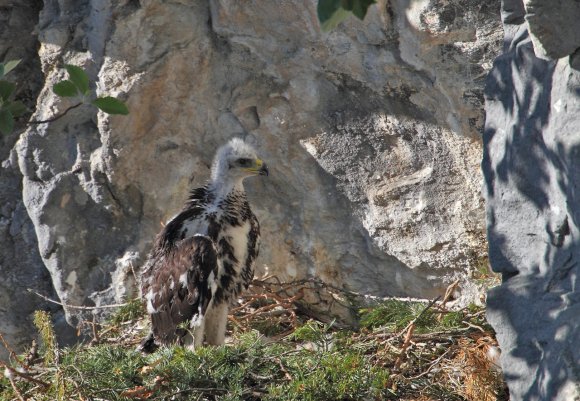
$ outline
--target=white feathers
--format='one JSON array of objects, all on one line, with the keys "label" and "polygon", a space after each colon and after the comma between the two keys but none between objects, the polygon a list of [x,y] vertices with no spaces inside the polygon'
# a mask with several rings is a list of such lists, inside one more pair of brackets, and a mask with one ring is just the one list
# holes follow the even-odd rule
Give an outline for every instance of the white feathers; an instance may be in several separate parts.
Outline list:
[{"label": "white feathers", "polygon": [[147,311],[150,315],[151,314],[157,313],[157,308],[156,310],[153,306],[153,301],[155,297],[156,294],[154,293],[152,289],[150,289],[145,298],[146,300],[146,305]]},{"label": "white feathers", "polygon": [[245,264],[245,261],[247,257],[248,249],[248,235],[251,228],[250,222],[246,219],[241,226],[231,226],[224,232],[223,237],[226,237],[231,246],[234,251],[234,255],[238,262],[236,267],[240,267]]},{"label": "white feathers", "polygon": [[198,309],[198,313],[191,319],[189,327],[192,328],[201,327],[204,317],[203,312],[201,306]]},{"label": "white feathers", "polygon": [[227,181],[227,173],[229,169],[229,162],[239,158],[243,158],[256,159],[256,153],[255,149],[240,138],[232,138],[229,142],[218,149],[212,165],[211,174],[211,178],[213,182],[218,182],[222,184]]},{"label": "white feathers", "polygon": [[187,276],[187,272],[185,272],[179,276],[179,281],[178,281],[181,285],[183,287],[187,287],[187,281],[188,283]]},{"label": "white feathers", "polygon": [[[218,286],[218,283],[215,275],[213,271],[212,271],[209,276],[208,279],[208,283],[212,294],[215,294],[217,290]],[[218,264],[218,270],[220,269],[222,264],[219,261]]]}]

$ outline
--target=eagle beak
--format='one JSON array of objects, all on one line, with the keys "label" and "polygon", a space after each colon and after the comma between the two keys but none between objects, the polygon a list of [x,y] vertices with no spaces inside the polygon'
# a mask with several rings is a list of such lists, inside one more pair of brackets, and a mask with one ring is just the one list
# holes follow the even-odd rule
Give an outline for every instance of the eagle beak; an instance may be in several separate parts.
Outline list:
[{"label": "eagle beak", "polygon": [[244,170],[252,173],[255,174],[268,176],[269,175],[269,171],[267,165],[260,159],[255,159],[253,167]]},{"label": "eagle beak", "polygon": [[262,162],[261,165],[260,169],[258,171],[260,176],[261,175],[269,176],[269,171],[267,166],[266,163]]}]

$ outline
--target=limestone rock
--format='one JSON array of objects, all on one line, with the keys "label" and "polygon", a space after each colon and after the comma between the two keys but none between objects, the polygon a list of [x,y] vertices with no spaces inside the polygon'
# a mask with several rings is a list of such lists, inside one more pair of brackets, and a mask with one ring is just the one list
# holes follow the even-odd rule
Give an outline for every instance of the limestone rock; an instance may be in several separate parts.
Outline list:
[{"label": "limestone rock", "polygon": [[[23,199],[38,236],[40,254],[51,275],[58,298],[68,304],[98,304],[117,301],[131,295],[132,282],[160,225],[178,211],[190,187],[204,184],[215,149],[235,134],[254,143],[271,168],[271,177],[247,182],[249,198],[261,223],[264,240],[258,270],[288,281],[315,276],[341,288],[377,295],[435,296],[460,275],[468,289],[466,274],[485,253],[478,158],[481,147],[478,135],[483,123],[483,79],[501,42],[497,0],[389,1],[372,7],[364,22],[351,18],[329,33],[319,32],[314,1],[240,2],[230,0],[157,2],[152,0],[111,2],[100,0],[77,3],[47,0],[39,20],[40,56],[45,77],[34,118],[49,118],[72,104],[53,95],[50,87],[64,76],[62,62],[85,66],[99,93],[111,93],[125,99],[131,111],[130,116],[108,116],[88,106],[79,107],[53,123],[31,127],[22,135],[16,148],[23,179]],[[75,322],[74,310],[67,310],[70,322]]]},{"label": "limestone rock", "polygon": [[580,21],[580,2],[573,0],[525,0],[526,20],[528,22],[529,32],[534,48],[535,52],[538,57],[551,59],[558,59],[573,54],[576,50],[580,49],[580,31],[578,28],[578,21]]},{"label": "limestone rock", "polygon": [[536,57],[524,20],[523,2],[505,2],[503,12],[506,29],[505,53],[497,58],[486,85],[486,117],[483,166],[487,207],[487,216],[490,264],[494,270],[502,273],[504,280],[502,285],[493,289],[488,296],[488,318],[496,331],[502,352],[501,363],[510,391],[510,400],[571,400],[580,398],[578,341],[580,336],[580,325],[575,317],[578,312],[580,298],[578,293],[579,229],[577,191],[580,181],[578,152],[580,148],[577,116],[580,111],[580,73],[572,68],[567,59],[548,61]]},{"label": "limestone rock", "polygon": [[[63,310],[55,305],[47,305],[44,300],[28,291],[30,289],[56,299],[50,277],[38,252],[38,244],[33,225],[22,200],[22,180],[18,169],[17,156],[12,149],[18,137],[17,131],[23,129],[23,121],[17,121],[16,131],[9,135],[0,135],[0,276],[0,331],[7,342],[17,350],[30,345],[30,341],[35,335],[31,314],[37,309],[50,309],[63,341],[70,333],[70,327],[65,323]],[[3,78],[16,83],[16,96],[30,108],[34,108],[35,98],[42,84],[42,75],[36,53],[37,38],[33,34],[40,7],[37,1],[22,0],[18,2],[0,1],[0,47],[1,61],[21,59],[19,66]],[[8,357],[5,348],[0,346],[0,361]]]}]

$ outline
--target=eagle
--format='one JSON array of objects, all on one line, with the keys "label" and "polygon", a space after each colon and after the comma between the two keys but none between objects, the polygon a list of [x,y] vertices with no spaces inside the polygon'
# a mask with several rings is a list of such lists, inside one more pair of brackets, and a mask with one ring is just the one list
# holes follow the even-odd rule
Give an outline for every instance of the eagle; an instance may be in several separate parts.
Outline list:
[{"label": "eagle", "polygon": [[181,211],[168,221],[157,237],[144,265],[141,277],[142,297],[151,321],[151,332],[138,348],[145,352],[153,352],[160,345],[178,344],[194,348],[203,344],[220,345],[224,343],[229,305],[249,286],[254,274],[254,267],[260,244],[260,229],[258,221],[249,205],[243,183],[247,177],[259,175],[269,176],[267,165],[258,157],[254,148],[242,139],[234,138],[217,150],[211,169],[211,178],[205,186],[193,189]]}]

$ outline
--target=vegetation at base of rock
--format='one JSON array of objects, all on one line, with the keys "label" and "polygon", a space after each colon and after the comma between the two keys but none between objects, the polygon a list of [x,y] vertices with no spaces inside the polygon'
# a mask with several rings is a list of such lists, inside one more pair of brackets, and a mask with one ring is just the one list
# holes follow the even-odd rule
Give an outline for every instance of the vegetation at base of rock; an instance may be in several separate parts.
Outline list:
[{"label": "vegetation at base of rock", "polygon": [[113,325],[118,325],[127,322],[136,320],[144,316],[145,312],[143,304],[140,299],[136,298],[131,300],[124,305],[119,308],[116,312],[110,319],[110,323]]},{"label": "vegetation at base of rock", "polygon": [[[89,399],[114,400],[267,400],[286,401],[310,400],[314,401],[357,400],[506,400],[501,379],[486,355],[486,347],[495,345],[493,334],[484,319],[484,310],[478,306],[450,312],[441,304],[388,299],[360,309],[360,326],[358,330],[340,328],[335,322],[326,323],[294,315],[299,308],[280,309],[271,306],[287,305],[288,299],[298,301],[296,294],[283,298],[276,294],[248,294],[230,319],[231,344],[218,347],[203,347],[193,351],[180,347],[163,347],[155,353],[146,355],[137,351],[136,346],[148,331],[143,309],[139,300],[130,301],[98,329],[91,343],[57,350],[47,314],[39,311],[35,319],[43,345],[35,361],[31,362],[25,372],[36,381],[20,377],[3,377],[0,381],[0,400],[24,399],[47,400]],[[263,311],[276,318],[271,324],[287,323],[283,338],[265,336]],[[22,363],[13,361],[14,369]],[[411,332],[412,342],[406,341]]]},{"label": "vegetation at base of rock", "polygon": [[34,324],[38,331],[41,341],[42,346],[41,353],[45,364],[49,365],[55,363],[58,359],[58,350],[56,337],[54,332],[49,313],[42,311],[37,311],[34,313],[33,320]]}]

